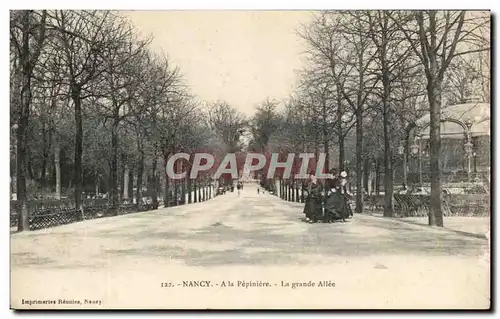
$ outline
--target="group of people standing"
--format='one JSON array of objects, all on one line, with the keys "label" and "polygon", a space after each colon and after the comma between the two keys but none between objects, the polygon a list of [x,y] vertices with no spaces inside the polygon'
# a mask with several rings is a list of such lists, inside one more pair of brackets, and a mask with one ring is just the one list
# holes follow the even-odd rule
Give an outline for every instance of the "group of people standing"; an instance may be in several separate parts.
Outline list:
[{"label": "group of people standing", "polygon": [[347,179],[347,174],[344,170],[338,175],[335,169],[330,172],[331,177],[325,180],[323,184],[319,183],[315,175],[310,173],[308,182],[302,193],[305,198],[305,202],[304,213],[306,217],[306,222],[313,223],[321,221],[325,223],[332,223],[336,221],[340,221],[345,222],[347,218],[352,217],[352,211],[348,201],[352,196],[348,190]]}]

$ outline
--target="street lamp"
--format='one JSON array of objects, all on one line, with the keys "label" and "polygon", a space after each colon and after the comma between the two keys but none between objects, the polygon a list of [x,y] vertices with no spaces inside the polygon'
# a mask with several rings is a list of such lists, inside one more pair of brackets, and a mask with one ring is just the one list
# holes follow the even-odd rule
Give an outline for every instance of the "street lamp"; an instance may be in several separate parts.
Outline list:
[{"label": "street lamp", "polygon": [[473,143],[469,140],[468,139],[464,145],[464,148],[467,159],[468,166],[467,170],[468,176],[469,181],[470,181],[471,169],[471,158],[473,155]]},{"label": "street lamp", "polygon": [[473,143],[469,141],[467,141],[464,145],[465,152],[468,157],[473,155],[474,154],[472,148],[473,150]]},{"label": "street lamp", "polygon": [[468,130],[467,133],[470,133],[471,128],[474,123],[473,122],[471,118],[469,118],[465,121],[465,125],[466,125]]},{"label": "street lamp", "polygon": [[419,136],[418,135],[415,139],[414,143],[411,147],[411,153],[415,156],[419,155],[418,156],[419,164],[419,183],[422,188],[423,186],[422,167],[422,155],[421,148],[422,150],[421,143],[421,137]]},{"label": "street lamp", "polygon": [[472,157],[473,155],[474,163],[473,162],[474,169],[473,167],[474,173],[477,173],[477,153],[475,152],[473,152]]},{"label": "street lamp", "polygon": [[402,156],[403,158],[403,182],[406,188],[407,184],[407,161],[405,152],[404,141],[398,148],[398,154]]},{"label": "street lamp", "polygon": [[471,118],[467,119],[465,123],[466,127],[466,140],[464,144],[464,150],[467,158],[468,166],[467,172],[469,182],[471,179],[471,159],[473,151],[473,144],[471,141],[471,130],[473,123],[471,119],[469,119]]}]

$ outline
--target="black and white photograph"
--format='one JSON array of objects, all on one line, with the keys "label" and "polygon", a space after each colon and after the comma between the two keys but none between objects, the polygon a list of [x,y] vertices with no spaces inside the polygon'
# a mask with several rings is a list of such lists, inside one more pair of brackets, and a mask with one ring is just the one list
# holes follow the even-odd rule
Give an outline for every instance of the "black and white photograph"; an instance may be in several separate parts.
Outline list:
[{"label": "black and white photograph", "polygon": [[356,9],[348,10],[82,10],[38,9],[9,11],[9,77],[10,181],[10,290],[11,310],[237,309],[281,310],[285,309],[374,310],[487,310],[491,308],[491,128],[492,12],[487,8],[472,10],[392,10]]}]

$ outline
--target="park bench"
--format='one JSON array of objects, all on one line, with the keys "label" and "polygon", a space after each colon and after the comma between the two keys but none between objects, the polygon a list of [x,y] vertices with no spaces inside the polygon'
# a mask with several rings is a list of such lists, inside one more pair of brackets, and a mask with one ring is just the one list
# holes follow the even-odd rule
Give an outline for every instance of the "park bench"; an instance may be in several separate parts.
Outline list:
[{"label": "park bench", "polygon": [[375,195],[368,195],[364,196],[364,201],[365,207],[369,210],[374,211],[382,209],[383,210],[385,202],[384,195],[379,195],[373,194]]},{"label": "park bench", "polygon": [[[449,194],[444,191],[442,198],[442,206],[443,215],[449,217],[453,216],[474,217],[488,216],[490,212],[490,204],[489,195],[477,194]],[[398,217],[421,217],[428,216],[430,205],[430,195],[426,194],[394,194],[395,206],[395,212]]]},{"label": "park bench", "polygon": [[[33,200],[27,202],[28,213],[29,217],[30,229],[33,230],[57,226],[84,220],[127,214],[154,209],[153,204],[142,208],[131,202],[122,202],[118,207],[118,211],[111,211],[108,199],[86,199],[82,201],[82,209],[76,209],[73,200]],[[19,201],[11,201],[10,206],[10,227],[14,227],[18,225],[18,217],[21,209]]]},{"label": "park bench", "polygon": [[401,217],[417,217],[428,216],[430,204],[430,195],[402,194],[394,194],[395,206],[395,212]]}]

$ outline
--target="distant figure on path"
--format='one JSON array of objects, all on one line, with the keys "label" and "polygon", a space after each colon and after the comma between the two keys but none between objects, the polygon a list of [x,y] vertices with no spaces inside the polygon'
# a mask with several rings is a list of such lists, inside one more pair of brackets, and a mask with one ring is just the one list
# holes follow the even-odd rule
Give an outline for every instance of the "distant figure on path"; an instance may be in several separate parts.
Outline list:
[{"label": "distant figure on path", "polygon": [[257,192],[259,195],[260,191],[260,188],[257,188]]}]

